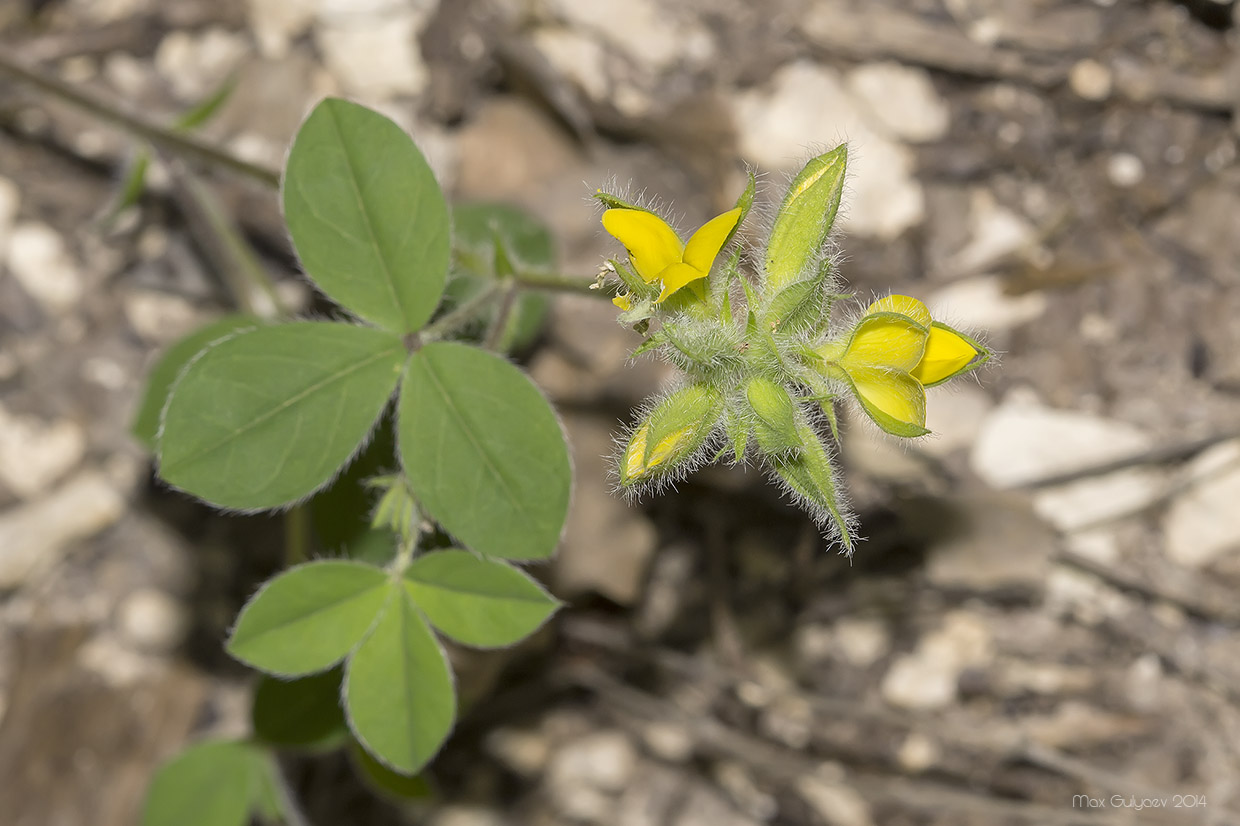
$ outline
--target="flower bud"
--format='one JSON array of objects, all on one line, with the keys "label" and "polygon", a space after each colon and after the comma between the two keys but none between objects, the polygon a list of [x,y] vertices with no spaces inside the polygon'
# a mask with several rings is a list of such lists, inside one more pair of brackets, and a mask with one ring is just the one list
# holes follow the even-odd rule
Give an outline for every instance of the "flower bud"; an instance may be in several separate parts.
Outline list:
[{"label": "flower bud", "polygon": [[767,246],[765,262],[765,294],[773,295],[804,276],[810,268],[817,264],[819,254],[831,231],[841,199],[847,162],[847,146],[842,144],[833,150],[811,159],[793,181],[779,211]]},{"label": "flower bud", "polygon": [[722,410],[722,400],[718,391],[702,385],[692,385],[672,393],[656,405],[634,431],[620,461],[620,481],[626,487],[683,470],[714,431]]},{"label": "flower bud", "polygon": [[787,452],[798,447],[800,443],[795,414],[795,404],[786,388],[775,382],[763,377],[755,377],[749,381],[746,387],[746,399],[754,415],[752,426],[754,436],[759,446],[765,453],[773,455]]},{"label": "flower bud", "polygon": [[849,522],[838,499],[832,464],[825,448],[812,428],[803,421],[797,424],[801,449],[796,452],[773,457],[771,461],[774,472],[788,487],[793,494],[805,507],[818,524],[824,528],[833,527],[845,550],[851,554],[852,542]]}]

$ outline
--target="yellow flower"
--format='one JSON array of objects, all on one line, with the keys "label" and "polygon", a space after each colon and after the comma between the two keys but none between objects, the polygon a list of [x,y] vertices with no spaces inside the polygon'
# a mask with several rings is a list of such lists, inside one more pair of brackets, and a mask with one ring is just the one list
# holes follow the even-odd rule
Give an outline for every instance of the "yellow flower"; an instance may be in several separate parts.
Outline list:
[{"label": "yellow flower", "polygon": [[[685,244],[670,226],[655,214],[637,209],[614,208],[604,211],[602,222],[606,230],[626,247],[633,267],[646,284],[658,284],[661,290],[654,303],[660,303],[690,283],[699,298],[704,297],[704,290],[698,282],[708,276],[719,253],[739,221],[741,209],[735,208],[716,217],[701,227]],[[613,302],[624,310],[632,309],[628,293],[615,298]]]},{"label": "yellow flower", "polygon": [[907,296],[893,295],[871,303],[845,345],[828,344],[818,350],[829,371],[850,384],[868,415],[887,432],[902,436],[925,435],[926,399],[924,388],[942,383],[966,370],[978,356],[988,357],[975,343],[945,325],[932,320],[930,312],[921,301]]}]

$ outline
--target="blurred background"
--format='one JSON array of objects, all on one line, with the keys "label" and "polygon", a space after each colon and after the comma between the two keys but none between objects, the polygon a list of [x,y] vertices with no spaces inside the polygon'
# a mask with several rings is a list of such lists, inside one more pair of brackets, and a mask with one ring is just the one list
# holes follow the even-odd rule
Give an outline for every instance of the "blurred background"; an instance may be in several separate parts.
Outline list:
[{"label": "blurred background", "polygon": [[[617,325],[607,301],[562,295],[525,365],[561,410],[575,457],[576,487],[566,539],[544,575],[568,608],[536,639],[512,651],[458,657],[462,692],[471,704],[431,775],[439,797],[412,809],[371,798],[340,757],[289,758],[285,770],[311,824],[675,824],[897,824],[1240,823],[1240,169],[1236,162],[1240,77],[1234,2],[1215,0],[3,0],[0,12],[0,821],[16,826],[133,824],[152,771],[188,741],[247,733],[250,676],[220,649],[238,607],[281,564],[281,521],[216,515],[153,481],[149,456],[127,433],[146,371],[164,346],[249,298],[212,215],[232,216],[287,305],[309,307],[269,183],[302,116],[321,95],[344,95],[381,109],[412,132],[453,200],[500,200],[527,208],[553,229],[565,271],[588,277],[616,247],[601,231],[589,194],[607,183],[666,202],[687,231],[733,203],[754,165],[768,204],[811,153],[849,140],[851,176],[838,238],[842,276],[859,299],[894,290],[927,299],[937,317],[985,335],[1003,363],[929,399],[930,438],[906,446],[850,421],[841,454],[866,541],[849,563],[753,469],[712,469],[637,507],[611,495],[606,456],[630,407],[670,378],[658,363],[625,363],[637,336]],[[139,145],[117,115],[169,127],[232,79],[237,85],[195,137],[228,157],[162,150],[137,203],[110,214]]]}]

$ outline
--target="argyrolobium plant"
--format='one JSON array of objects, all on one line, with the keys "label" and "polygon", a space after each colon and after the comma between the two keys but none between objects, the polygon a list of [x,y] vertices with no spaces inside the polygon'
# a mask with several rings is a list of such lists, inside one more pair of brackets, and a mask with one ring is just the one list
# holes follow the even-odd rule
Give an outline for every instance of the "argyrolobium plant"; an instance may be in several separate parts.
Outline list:
[{"label": "argyrolobium plant", "polygon": [[982,366],[992,355],[981,343],[935,319],[919,300],[895,294],[871,303],[862,315],[844,324],[831,323],[832,307],[840,297],[827,244],[841,198],[848,153],[844,145],[812,159],[790,185],[750,278],[741,272],[740,248],[723,257],[749,211],[754,197],[754,178],[733,208],[709,221],[685,241],[655,212],[601,191],[596,197],[607,207],[601,223],[627,249],[628,262],[611,259],[603,270],[620,280],[620,321],[648,333],[652,319],[660,323],[634,353],[654,351],[684,372],[684,383],[645,406],[618,460],[618,476],[623,489],[639,492],[679,478],[702,463],[728,454],[734,463],[757,459],[802,503],[813,517],[850,552],[853,544],[851,517],[842,498],[831,455],[816,424],[823,418],[838,441],[835,400],[851,397],[883,431],[903,438],[926,435],[926,389]]},{"label": "argyrolobium plant", "polygon": [[384,116],[343,100],[320,102],[301,127],[288,155],[281,193],[289,233],[307,275],[340,309],[339,318],[269,322],[231,316],[172,347],[152,374],[134,432],[155,449],[162,479],[217,507],[244,512],[305,506],[330,557],[298,562],[266,583],[241,611],[226,645],[230,654],[266,674],[256,690],[251,740],[200,743],[163,768],[151,788],[144,821],[147,826],[230,825],[282,810],[273,748],[351,748],[359,771],[379,789],[410,796],[422,788],[410,780],[438,751],[455,722],[458,692],[441,639],[484,649],[511,645],[537,630],[560,605],[517,564],[549,558],[558,544],[569,504],[570,462],[559,421],[538,388],[500,353],[528,342],[545,308],[545,297],[515,294],[524,273],[551,270],[551,237],[539,224],[511,208],[479,205],[449,209],[430,168],[408,135]]}]

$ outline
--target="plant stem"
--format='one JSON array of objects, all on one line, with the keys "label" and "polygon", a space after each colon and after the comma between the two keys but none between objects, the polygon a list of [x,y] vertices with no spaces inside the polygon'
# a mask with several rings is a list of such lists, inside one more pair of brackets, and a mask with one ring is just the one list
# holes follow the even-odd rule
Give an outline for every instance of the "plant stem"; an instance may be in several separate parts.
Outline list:
[{"label": "plant stem", "polygon": [[284,531],[284,561],[287,568],[307,561],[309,555],[310,533],[311,528],[308,505],[297,505],[285,512],[283,517]]},{"label": "plant stem", "polygon": [[474,319],[485,306],[499,296],[503,284],[497,281],[492,281],[485,284],[479,291],[455,308],[424,328],[420,334],[421,341],[431,341],[443,338],[455,331],[468,322]]},{"label": "plant stem", "polygon": [[489,326],[484,343],[484,347],[489,350],[498,351],[516,303],[518,289],[515,284],[509,282],[504,285],[499,307]]},{"label": "plant stem", "polygon": [[612,296],[609,290],[598,288],[598,279],[552,272],[528,272],[519,272],[514,275],[516,282],[525,288],[538,289],[586,294],[610,300]]},{"label": "plant stem", "polygon": [[243,175],[273,188],[278,188],[280,177],[277,171],[242,159],[210,143],[155,123],[123,110],[120,106],[97,98],[49,74],[23,65],[0,49],[0,73],[27,84],[56,99],[76,107],[93,116],[154,145],[183,157],[193,158]]}]

